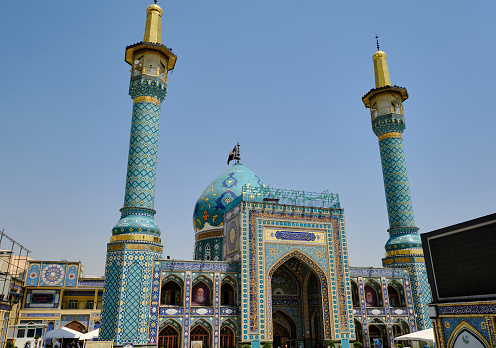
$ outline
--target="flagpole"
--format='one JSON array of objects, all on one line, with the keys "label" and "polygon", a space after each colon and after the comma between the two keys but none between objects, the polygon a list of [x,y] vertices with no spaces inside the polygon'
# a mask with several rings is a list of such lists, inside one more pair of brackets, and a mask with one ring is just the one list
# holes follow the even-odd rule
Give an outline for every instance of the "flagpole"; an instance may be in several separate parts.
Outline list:
[{"label": "flagpole", "polygon": [[238,141],[237,145],[237,149],[236,160],[237,162],[235,163],[239,164],[240,158],[240,146]]}]

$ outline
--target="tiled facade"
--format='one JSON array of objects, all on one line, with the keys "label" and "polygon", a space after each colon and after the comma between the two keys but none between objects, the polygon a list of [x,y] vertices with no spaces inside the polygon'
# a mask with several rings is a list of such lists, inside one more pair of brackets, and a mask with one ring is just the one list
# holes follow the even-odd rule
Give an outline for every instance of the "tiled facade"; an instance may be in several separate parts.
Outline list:
[{"label": "tiled facade", "polygon": [[[45,324],[47,331],[66,326],[84,332],[91,331],[100,327],[102,297],[104,285],[104,278],[83,278],[83,268],[80,262],[64,262],[36,261],[28,261],[26,283],[18,321],[18,325],[37,324]],[[52,340],[47,340],[46,344],[50,344]]]},{"label": "tiled facade", "polygon": [[[385,132],[398,132],[395,122],[404,116],[393,114],[391,120],[383,117],[377,126],[383,164],[391,237],[386,247],[388,255],[383,264],[391,269],[350,268],[344,214],[337,195],[326,192],[319,194],[269,188],[260,178],[242,164],[236,163],[211,182],[197,200],[193,214],[195,237],[195,261],[161,260],[162,247],[159,230],[154,221],[153,205],[160,106],[167,89],[167,71],[174,66],[175,56],[158,38],[157,42],[141,42],[126,48],[126,60],[132,67],[130,93],[134,102],[125,197],[121,219],[114,228],[107,250],[106,277],[100,338],[114,341],[117,346],[192,347],[201,339],[204,348],[228,348],[255,341],[271,342],[276,346],[311,348],[323,346],[325,341],[362,341],[366,347],[371,347],[371,341],[379,334],[386,343],[393,344],[393,337],[423,327],[423,302],[427,299],[416,294],[416,287],[423,286],[421,258],[396,257],[404,251],[417,250],[420,246],[414,220],[401,136],[384,137]],[[149,22],[161,17],[162,11],[158,5],[150,5],[147,10]],[[147,30],[161,27],[147,24]]]}]

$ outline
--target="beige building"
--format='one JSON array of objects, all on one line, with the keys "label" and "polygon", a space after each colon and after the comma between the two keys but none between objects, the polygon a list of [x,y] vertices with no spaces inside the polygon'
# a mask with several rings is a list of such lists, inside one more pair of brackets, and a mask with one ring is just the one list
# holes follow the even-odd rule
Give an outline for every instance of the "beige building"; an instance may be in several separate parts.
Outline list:
[{"label": "beige building", "polygon": [[[31,341],[31,348],[36,335],[43,337],[45,333],[56,328],[67,327],[84,333],[99,328],[101,307],[104,282],[103,277],[89,276],[83,277],[83,265],[79,262],[57,261],[42,261],[28,260],[23,298],[20,307],[17,326],[9,330],[8,338],[14,340],[17,347],[24,347],[21,342]],[[51,344],[51,340],[47,340],[46,344]]]}]

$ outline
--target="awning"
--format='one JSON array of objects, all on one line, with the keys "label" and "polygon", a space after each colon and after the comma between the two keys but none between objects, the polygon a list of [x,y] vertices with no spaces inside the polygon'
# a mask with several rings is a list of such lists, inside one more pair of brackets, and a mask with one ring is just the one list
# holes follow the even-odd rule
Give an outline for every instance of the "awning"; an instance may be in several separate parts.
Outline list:
[{"label": "awning", "polygon": [[410,340],[417,341],[434,342],[434,333],[432,328],[428,329],[419,331],[401,336],[394,338],[394,340]]},{"label": "awning", "polygon": [[77,338],[81,336],[83,334],[80,332],[76,331],[69,328],[64,327],[62,328],[58,328],[47,332],[45,336],[45,338],[49,339],[54,338]]},{"label": "awning", "polygon": [[98,337],[99,335],[99,329],[98,329],[91,331],[85,334],[82,334],[79,338],[79,340],[91,340]]}]

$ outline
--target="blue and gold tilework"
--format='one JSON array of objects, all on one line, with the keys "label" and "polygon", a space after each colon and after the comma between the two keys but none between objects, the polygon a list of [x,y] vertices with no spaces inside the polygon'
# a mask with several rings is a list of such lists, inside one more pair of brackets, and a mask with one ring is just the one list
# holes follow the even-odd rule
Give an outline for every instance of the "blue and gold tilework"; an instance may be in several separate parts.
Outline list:
[{"label": "blue and gold tilework", "polygon": [[124,207],[141,207],[153,209],[154,205],[155,187],[155,178],[157,162],[158,138],[158,134],[160,115],[160,107],[154,103],[148,102],[140,102],[133,105],[133,112],[128,163],[124,204]]},{"label": "blue and gold tilework", "polygon": [[491,347],[491,343],[495,339],[491,337],[489,328],[485,317],[479,316],[481,317],[445,317],[441,318],[443,334],[446,342],[441,342],[447,347],[460,346],[462,345],[455,345],[459,335],[467,334],[464,338],[463,343],[467,345],[470,343],[474,346],[480,346]]},{"label": "blue and gold tilework", "polygon": [[265,183],[254,173],[249,169],[241,164],[235,164],[230,167],[210,183],[198,199],[195,205],[193,216],[193,222],[196,234],[206,229],[223,225],[223,216],[226,211],[226,207],[242,193],[242,187],[245,185],[259,186],[266,187]]},{"label": "blue and gold tilework", "polygon": [[26,283],[27,286],[34,286],[38,285],[39,278],[40,272],[40,265],[38,264],[30,264],[29,269],[27,274]]},{"label": "blue and gold tilework", "polygon": [[68,287],[74,287],[77,285],[78,273],[78,267],[74,265],[70,265],[67,270],[65,282],[65,286]]},{"label": "blue and gold tilework", "polygon": [[386,138],[379,142],[381,157],[385,190],[390,228],[401,227],[415,227],[412,203],[403,146],[402,138]]}]

